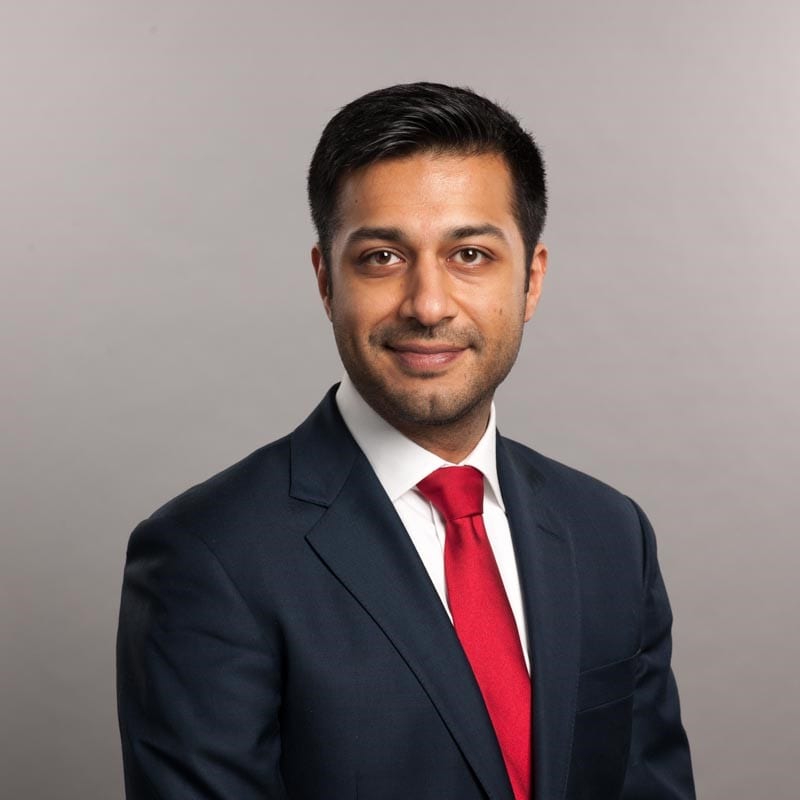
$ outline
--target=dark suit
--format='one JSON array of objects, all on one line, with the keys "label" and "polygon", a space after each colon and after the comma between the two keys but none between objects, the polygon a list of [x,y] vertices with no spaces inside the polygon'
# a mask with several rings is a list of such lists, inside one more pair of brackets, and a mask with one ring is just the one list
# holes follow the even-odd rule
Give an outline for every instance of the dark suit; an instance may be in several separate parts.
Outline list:
[{"label": "dark suit", "polygon": [[[143,798],[431,800],[511,799],[512,795],[499,749],[479,692],[444,608],[401,522],[369,464],[346,430],[331,393],[296,431],[173,500],[140,525],[131,537],[123,590],[118,645],[119,708],[128,798]],[[639,508],[615,490],[499,436],[498,469],[516,552],[528,625],[534,695],[534,781],[536,799],[656,800],[693,797],[691,769],[670,662],[670,610],[658,567],[652,530]]]}]

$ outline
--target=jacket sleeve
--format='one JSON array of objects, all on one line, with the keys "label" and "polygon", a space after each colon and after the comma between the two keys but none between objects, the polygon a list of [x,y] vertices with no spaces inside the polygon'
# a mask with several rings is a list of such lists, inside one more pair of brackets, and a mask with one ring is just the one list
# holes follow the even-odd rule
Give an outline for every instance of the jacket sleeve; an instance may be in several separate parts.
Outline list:
[{"label": "jacket sleeve", "polygon": [[220,800],[225,797],[240,800],[284,800],[286,796],[279,769],[280,657],[219,560],[203,541],[164,518],[152,518],[139,525],[131,537],[124,576],[117,644],[117,675],[118,709],[124,761],[126,796],[129,800]]},{"label": "jacket sleeve", "polygon": [[657,560],[655,536],[647,517],[634,502],[640,521],[644,543],[644,585],[643,632],[634,695],[632,742],[622,798],[628,800],[694,800],[695,794],[688,741],[682,725],[677,687],[671,668],[671,635],[672,615],[666,591]]}]

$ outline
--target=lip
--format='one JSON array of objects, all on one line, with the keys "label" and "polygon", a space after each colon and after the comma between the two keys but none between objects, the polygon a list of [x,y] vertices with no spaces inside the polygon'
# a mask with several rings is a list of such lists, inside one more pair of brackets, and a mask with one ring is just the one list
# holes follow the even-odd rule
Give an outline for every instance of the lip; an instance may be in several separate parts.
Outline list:
[{"label": "lip", "polygon": [[405,371],[420,373],[426,373],[442,371],[459,358],[467,348],[439,343],[400,343],[396,345],[388,345],[387,348]]}]

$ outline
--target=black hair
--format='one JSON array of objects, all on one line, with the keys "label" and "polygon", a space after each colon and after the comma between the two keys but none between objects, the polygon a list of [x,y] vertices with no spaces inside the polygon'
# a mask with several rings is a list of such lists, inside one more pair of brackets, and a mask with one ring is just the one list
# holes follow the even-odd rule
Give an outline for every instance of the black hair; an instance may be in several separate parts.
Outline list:
[{"label": "black hair", "polygon": [[512,206],[525,247],[526,265],[530,263],[545,221],[547,202],[544,164],[539,150],[532,137],[509,112],[469,89],[427,82],[397,85],[367,93],[343,107],[326,125],[313,156],[308,175],[308,192],[312,218],[317,231],[319,246],[326,264],[330,265],[330,248],[338,225],[337,214],[338,195],[343,178],[355,170],[384,159],[403,157],[422,152],[501,155],[507,163],[514,187]]}]

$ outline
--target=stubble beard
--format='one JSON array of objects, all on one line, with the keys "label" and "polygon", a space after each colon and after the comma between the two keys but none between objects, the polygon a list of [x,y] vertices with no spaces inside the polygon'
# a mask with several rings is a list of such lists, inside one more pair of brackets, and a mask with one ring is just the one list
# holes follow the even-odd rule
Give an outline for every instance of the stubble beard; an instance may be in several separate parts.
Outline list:
[{"label": "stubble beard", "polygon": [[[355,387],[367,403],[392,426],[405,432],[411,429],[437,429],[456,428],[476,413],[483,413],[490,403],[496,389],[508,374],[516,359],[521,340],[521,326],[516,336],[510,337],[502,348],[484,363],[479,358],[486,348],[485,338],[475,329],[451,329],[446,325],[427,328],[411,324],[382,326],[370,335],[367,344],[368,359],[359,354],[359,350],[342,329],[334,323],[334,333],[342,362]],[[472,370],[464,378],[463,385],[456,387],[438,387],[436,381],[442,376],[437,372],[417,374],[419,389],[405,389],[392,382],[389,373],[378,371],[377,366],[388,345],[398,345],[406,341],[422,341],[466,348],[478,356]]]}]

